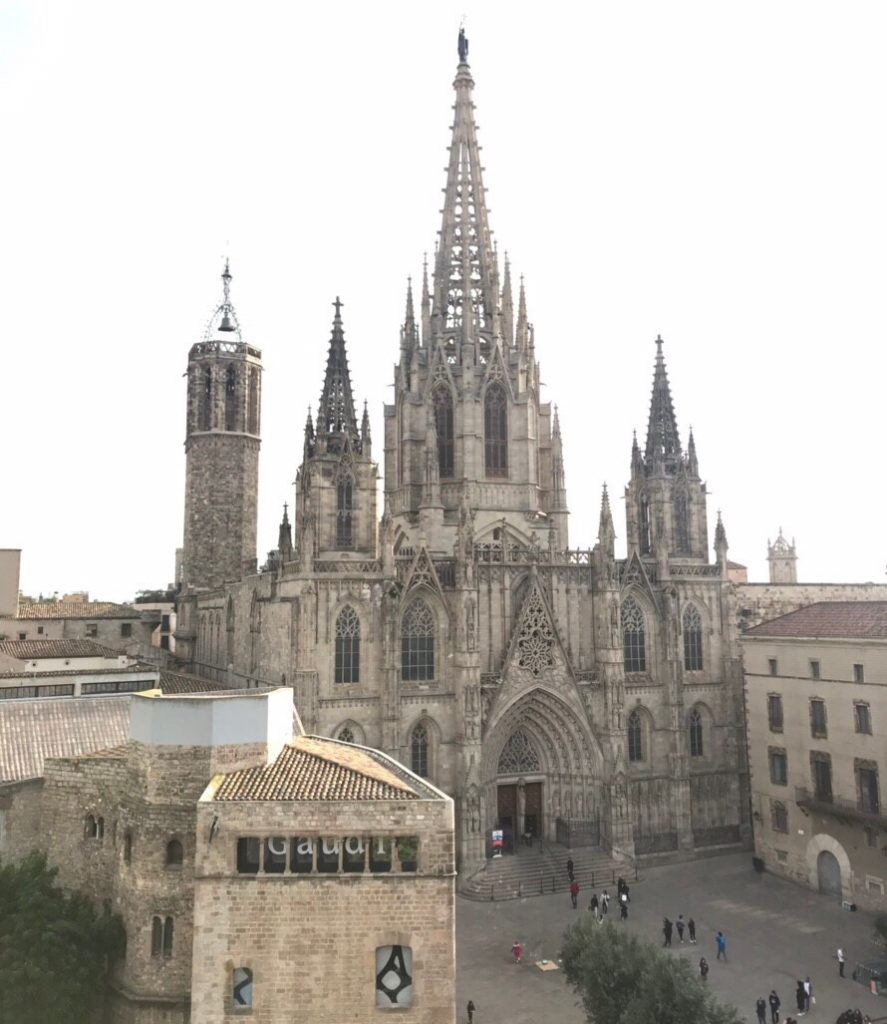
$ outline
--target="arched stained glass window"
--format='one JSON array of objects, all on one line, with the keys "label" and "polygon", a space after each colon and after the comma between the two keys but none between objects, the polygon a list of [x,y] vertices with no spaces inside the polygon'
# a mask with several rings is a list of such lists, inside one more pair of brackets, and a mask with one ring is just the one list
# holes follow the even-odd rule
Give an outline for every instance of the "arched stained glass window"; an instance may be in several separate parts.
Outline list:
[{"label": "arched stained glass window", "polygon": [[641,714],[638,710],[633,710],[629,715],[627,724],[628,758],[629,762],[639,762],[644,760],[643,729],[643,724]]},{"label": "arched stained glass window", "polygon": [[335,683],[358,683],[360,679],[360,622],[356,611],[348,604],[340,612],[336,620],[335,633]]},{"label": "arched stained glass window", "polygon": [[674,525],[675,549],[677,554],[687,554],[691,551],[690,538],[690,531],[689,508],[687,496],[684,492],[679,492],[676,496],[674,502]]},{"label": "arched stained glass window", "polygon": [[700,613],[694,605],[689,605],[684,611],[682,621],[684,652],[684,667],[686,671],[701,671],[703,667],[702,634],[702,623]]},{"label": "arched stained glass window", "polygon": [[485,454],[485,472],[488,477],[506,477],[508,470],[507,401],[506,391],[500,383],[493,383],[487,388],[484,400]]},{"label": "arched stained glass window", "polygon": [[411,769],[414,773],[422,777],[428,777],[429,771],[429,758],[428,754],[429,744],[428,730],[424,725],[418,724],[411,733],[410,746]]},{"label": "arched stained glass window", "polygon": [[624,666],[626,672],[634,673],[646,671],[645,630],[645,620],[643,612],[635,598],[629,596],[622,604],[622,619]]},{"label": "arched stained glass window", "polygon": [[704,756],[703,719],[701,712],[697,709],[693,709],[690,714],[689,719],[689,748],[691,757],[700,757]]},{"label": "arched stained glass window", "polygon": [[337,488],[336,546],[340,550],[347,550],[353,548],[353,484],[350,476],[344,476],[339,481]]},{"label": "arched stained glass window", "polygon": [[454,415],[452,394],[448,386],[441,384],[434,389],[433,396],[433,402],[438,452],[439,474],[441,478],[448,478],[454,475]]},{"label": "arched stained glass window", "polygon": [[402,666],[401,673],[403,681],[426,681],[435,679],[434,649],[435,623],[433,612],[426,602],[421,599],[416,599],[409,606],[404,614],[401,627],[402,657]]},{"label": "arched stained glass window", "polygon": [[350,743],[354,743],[355,739],[353,731],[350,727],[346,726],[338,731],[337,739],[342,742]]}]

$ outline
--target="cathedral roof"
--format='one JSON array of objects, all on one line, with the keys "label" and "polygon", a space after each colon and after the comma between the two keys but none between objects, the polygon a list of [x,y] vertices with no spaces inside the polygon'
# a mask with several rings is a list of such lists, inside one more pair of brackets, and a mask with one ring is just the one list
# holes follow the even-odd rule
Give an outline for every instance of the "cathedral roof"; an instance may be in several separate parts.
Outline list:
[{"label": "cathedral roof", "polygon": [[274,762],[265,766],[240,770],[222,776],[211,798],[216,801],[287,800],[323,801],[338,800],[392,800],[415,799],[437,795],[436,791],[426,786],[391,759],[380,752],[329,739],[310,736],[299,736],[284,747]]},{"label": "cathedral roof", "polygon": [[807,638],[887,639],[887,601],[833,601],[813,604],[755,626],[744,632],[744,636]]}]

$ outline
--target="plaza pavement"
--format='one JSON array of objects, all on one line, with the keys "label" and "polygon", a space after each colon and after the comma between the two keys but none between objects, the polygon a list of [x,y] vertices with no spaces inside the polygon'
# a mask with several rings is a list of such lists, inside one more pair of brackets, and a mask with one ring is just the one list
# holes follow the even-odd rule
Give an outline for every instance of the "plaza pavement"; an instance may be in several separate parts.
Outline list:
[{"label": "plaza pavement", "polygon": [[[709,985],[717,997],[736,1006],[744,1018],[756,1024],[755,1001],[775,988],[782,1002],[781,1018],[795,1013],[794,994],[797,980],[810,976],[817,1002],[802,1023],[833,1024],[841,1011],[855,1006],[874,1017],[887,1016],[887,997],[874,996],[850,978],[854,963],[880,955],[871,941],[873,914],[843,911],[837,901],[770,875],[754,873],[749,852],[642,870],[641,881],[632,884],[629,930],[662,945],[662,918],[695,917],[698,945],[680,945],[674,932],[672,955],[689,957],[695,966],[703,954],[710,963]],[[583,1008],[559,971],[542,972],[532,964],[539,959],[557,960],[563,931],[588,905],[590,891],[580,892],[580,911],[572,911],[568,892],[496,903],[457,899],[457,1020],[464,1023],[467,1000],[473,999],[477,1007],[476,1024],[584,1024]],[[720,928],[727,938],[728,963],[715,962],[715,934]],[[517,938],[524,944],[524,964],[513,965],[509,948]],[[846,978],[840,980],[834,954],[840,944],[847,955]],[[618,909],[612,901],[610,915],[618,923]]]}]

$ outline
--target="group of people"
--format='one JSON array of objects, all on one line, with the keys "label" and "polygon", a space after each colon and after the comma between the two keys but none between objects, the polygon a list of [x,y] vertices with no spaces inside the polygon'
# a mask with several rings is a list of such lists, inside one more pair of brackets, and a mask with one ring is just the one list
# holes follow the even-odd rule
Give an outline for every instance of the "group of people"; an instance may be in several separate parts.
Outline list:
[{"label": "group of people", "polygon": [[[756,1010],[758,1024],[766,1024],[767,1006],[768,1002],[771,1016],[771,1024],[780,1024],[780,1015],[781,1001],[775,989],[772,989],[766,1002],[763,996],[757,999]],[[798,980],[795,996],[798,1016],[802,1016],[809,1012],[815,1002],[810,979],[808,975],[805,981]],[[798,1024],[793,1016],[787,1016],[783,1024]]]},{"label": "group of people", "polygon": [[673,931],[676,930],[681,944],[685,942],[684,935],[686,930],[690,944],[696,944],[696,925],[692,916],[685,922],[683,915],[679,914],[677,919],[674,923],[666,916],[663,921],[664,946],[670,947],[672,943],[672,939]]},{"label": "group of people", "polygon": [[[603,922],[607,917],[611,898],[607,888],[604,888],[599,898],[593,889],[588,908],[598,922]],[[630,901],[630,887],[624,878],[620,876],[617,881],[617,900],[619,905],[620,919],[624,921],[628,919],[628,905]],[[573,859],[569,858],[566,863],[567,874],[570,882],[570,896],[573,909],[578,909],[580,886],[575,877]]]}]

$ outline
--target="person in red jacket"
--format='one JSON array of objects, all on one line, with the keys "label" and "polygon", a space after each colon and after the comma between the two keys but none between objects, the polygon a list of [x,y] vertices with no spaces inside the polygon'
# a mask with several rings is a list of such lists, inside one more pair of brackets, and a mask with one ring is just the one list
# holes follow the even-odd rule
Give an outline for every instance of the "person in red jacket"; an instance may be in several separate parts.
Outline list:
[{"label": "person in red jacket", "polygon": [[579,883],[574,878],[570,886],[570,892],[572,905],[573,909],[577,909],[578,905],[578,897],[580,889]]}]

